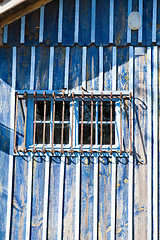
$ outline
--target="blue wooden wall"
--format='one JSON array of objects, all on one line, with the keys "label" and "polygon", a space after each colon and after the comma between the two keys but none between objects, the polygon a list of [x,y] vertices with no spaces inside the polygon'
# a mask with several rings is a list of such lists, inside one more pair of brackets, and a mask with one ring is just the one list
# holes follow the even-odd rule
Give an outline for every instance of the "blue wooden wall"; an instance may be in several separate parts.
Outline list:
[{"label": "blue wooden wall", "polygon": [[[21,19],[14,22],[4,28],[4,45],[0,49],[0,87],[1,91],[0,98],[0,135],[1,139],[0,152],[0,239],[33,239],[63,239],[76,239],[78,228],[80,239],[134,239],[138,240],[145,239],[158,239],[160,229],[158,220],[160,215],[158,209],[160,202],[158,197],[159,181],[158,164],[159,154],[155,147],[158,142],[158,129],[156,125],[158,110],[157,106],[158,102],[156,89],[158,89],[158,79],[157,75],[159,64],[158,60],[160,39],[160,2],[153,0],[140,1],[122,0],[74,0],[56,0],[25,16],[25,30],[21,24]],[[85,78],[87,90],[99,90],[100,73],[103,77],[103,90],[108,91],[113,90],[113,81],[116,77],[116,91],[133,90],[134,98],[134,155],[133,166],[129,157],[117,157],[116,162],[116,168],[111,157],[100,158],[98,165],[97,238],[94,223],[95,172],[96,165],[92,158],[82,158],[79,166],[80,172],[80,181],[79,225],[76,219],[77,173],[78,165],[77,158],[70,158],[68,164],[64,163],[64,177],[61,183],[62,165],[61,157],[54,156],[49,158],[48,201],[47,220],[47,228],[45,238],[43,234],[45,227],[44,223],[45,179],[47,170],[46,156],[41,157],[33,156],[33,164],[28,156],[13,156],[12,145],[14,127],[12,123],[14,113],[11,102],[14,101],[13,90],[57,90],[64,87],[67,48],[69,48],[69,60],[68,83],[69,89],[79,90],[82,84],[84,59],[86,70]],[[123,110],[123,144],[125,149],[129,150],[129,109],[127,100]],[[132,31],[128,28],[128,16],[131,11],[140,11],[142,16],[142,24],[140,30]],[[23,133],[24,119],[19,116],[17,130],[18,142],[20,146],[23,142]],[[62,207],[60,207],[60,189],[63,184],[63,192]],[[11,192],[11,211],[9,216],[9,196]],[[149,127],[149,119],[151,119],[151,136],[148,135]],[[62,212],[62,222],[59,222],[60,208]],[[116,177],[114,182],[113,177],[114,169],[116,169]],[[29,211],[29,196],[31,196],[31,206]],[[113,206],[112,197],[115,196],[115,205]],[[152,99],[150,108],[148,99]],[[26,217],[30,210],[30,219]],[[132,200],[128,197],[133,193]],[[116,73],[112,70],[116,66]],[[86,50],[86,59],[83,58]],[[152,148],[147,147],[149,142]]]}]

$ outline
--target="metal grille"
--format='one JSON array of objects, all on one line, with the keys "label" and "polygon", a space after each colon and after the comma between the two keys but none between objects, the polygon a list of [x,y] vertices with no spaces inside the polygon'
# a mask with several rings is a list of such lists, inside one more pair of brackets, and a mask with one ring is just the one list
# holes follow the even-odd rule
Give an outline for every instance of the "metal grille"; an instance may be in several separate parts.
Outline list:
[{"label": "metal grille", "polygon": [[[53,153],[58,152],[62,155],[66,152],[73,154],[75,152],[82,154],[85,152],[90,153],[91,155],[95,152],[101,155],[105,152],[110,154],[111,156],[113,152],[120,153],[121,156],[124,151],[122,145],[122,132],[123,128],[122,123],[122,114],[123,100],[129,100],[129,137],[130,147],[129,152],[131,156],[132,152],[132,117],[131,119],[132,111],[132,92],[128,93],[118,92],[115,93],[111,92],[100,92],[102,93],[97,92],[85,93],[84,91],[80,92],[69,92],[66,94],[65,90],[61,92],[52,92],[47,94],[45,90],[42,94],[35,91],[33,94],[25,92],[23,94],[16,92],[15,95],[16,106],[15,115],[14,141],[14,153],[23,152],[34,152],[32,153],[41,152],[44,154],[47,152]],[[36,126],[37,104],[37,99],[41,99],[44,105],[43,128],[43,146],[41,149],[37,148],[36,150]],[[24,100],[25,104],[24,119],[24,145],[22,150],[17,147],[16,139],[18,111],[18,103],[19,99],[20,101]],[[34,99],[34,104],[33,141],[33,148],[27,148],[26,143],[27,114],[27,102],[30,98]],[[100,120],[100,139],[99,150],[93,149],[93,106],[94,100],[99,102]],[[102,140],[103,138],[103,106],[105,100],[109,101],[110,112],[109,116],[110,120],[110,142],[108,150],[104,149]],[[76,99],[81,102],[81,113],[80,144],[80,149],[74,148],[73,144],[74,126],[74,108]],[[113,147],[113,101],[119,101],[120,109],[119,130],[120,148],[115,150]],[[54,148],[55,124],[55,120],[56,114],[55,109],[56,101],[62,100],[61,138],[61,149]],[[87,151],[83,148],[84,144],[83,140],[84,132],[84,104],[85,100],[89,100],[91,102],[90,107],[90,145]],[[70,125],[71,127],[70,146],[69,150],[64,148],[64,121],[65,107],[66,101],[72,102],[72,106],[70,109],[70,115],[72,116]],[[50,99],[52,100],[52,122],[53,120],[51,135],[51,145],[50,149],[46,149],[45,145],[46,119],[46,101]]]}]

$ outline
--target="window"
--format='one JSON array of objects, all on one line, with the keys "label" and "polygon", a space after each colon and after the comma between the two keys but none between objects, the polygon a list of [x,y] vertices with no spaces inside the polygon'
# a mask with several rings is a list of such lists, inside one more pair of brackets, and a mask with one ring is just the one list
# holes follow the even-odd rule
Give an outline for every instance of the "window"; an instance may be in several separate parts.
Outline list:
[{"label": "window", "polygon": [[[65,92],[48,94],[45,91],[43,94],[34,92],[34,94],[29,94],[25,93],[24,95],[17,93],[16,98],[17,100],[25,100],[25,113],[24,122],[27,122],[24,125],[24,148],[20,150],[16,143],[16,136],[14,141],[15,152],[20,151],[43,151],[44,153],[47,151],[64,153],[65,152],[81,152],[79,153],[87,152],[91,153],[96,152],[102,154],[103,152],[122,151],[122,111],[123,99],[130,99],[131,103],[131,97],[127,94],[123,96],[122,93],[114,95],[111,93],[91,93],[85,94],[82,92],[78,92],[65,94]],[[15,131],[16,133],[17,111],[16,109],[15,120]]]}]

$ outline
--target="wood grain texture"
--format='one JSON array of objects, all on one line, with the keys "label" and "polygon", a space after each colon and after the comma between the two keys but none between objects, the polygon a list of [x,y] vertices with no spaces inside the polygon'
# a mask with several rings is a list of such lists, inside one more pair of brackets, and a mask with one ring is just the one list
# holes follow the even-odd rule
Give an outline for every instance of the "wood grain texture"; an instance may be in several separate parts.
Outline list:
[{"label": "wood grain texture", "polygon": [[147,177],[146,147],[147,141],[147,135],[146,137],[147,129],[147,113],[146,100],[147,102],[146,95],[146,85],[147,81],[146,76],[146,55],[135,57],[135,68],[134,91],[134,97],[135,101],[134,110],[134,147],[135,151],[134,158],[135,156],[134,177],[134,237],[139,240],[143,238],[143,239],[147,239],[147,228],[146,230],[147,222],[147,181],[146,183]]}]

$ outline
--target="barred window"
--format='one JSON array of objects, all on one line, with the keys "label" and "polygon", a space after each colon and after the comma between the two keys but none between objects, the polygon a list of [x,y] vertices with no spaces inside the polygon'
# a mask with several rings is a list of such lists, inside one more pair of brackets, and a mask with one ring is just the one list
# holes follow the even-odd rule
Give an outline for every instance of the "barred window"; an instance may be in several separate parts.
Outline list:
[{"label": "barred window", "polygon": [[[128,99],[130,102],[130,110],[131,108],[131,102],[132,96],[127,93],[127,94],[118,93],[114,94],[111,92],[93,93],[85,94],[82,92],[77,92],[70,94],[65,94],[65,92],[60,93],[56,92],[46,94],[46,92],[40,93],[36,92],[27,94],[26,91],[24,95],[16,93],[16,101],[25,101],[24,139],[23,148],[18,146],[16,142],[17,111],[17,108],[15,112],[15,129],[14,152],[25,151],[41,152],[45,153],[47,151],[54,153],[59,151],[62,155],[65,152],[69,152],[73,155],[73,152],[81,152],[79,153],[87,152],[91,153],[96,152],[102,154],[103,152],[122,151],[122,111],[123,99]],[[130,141],[132,137],[130,133]]]}]

